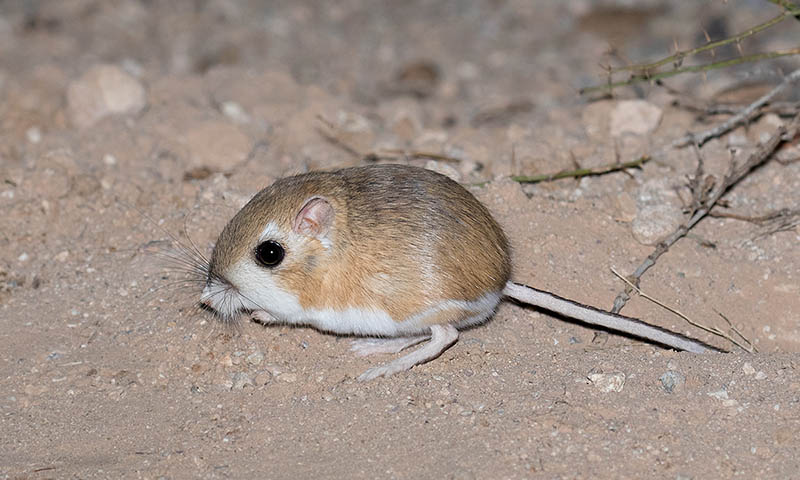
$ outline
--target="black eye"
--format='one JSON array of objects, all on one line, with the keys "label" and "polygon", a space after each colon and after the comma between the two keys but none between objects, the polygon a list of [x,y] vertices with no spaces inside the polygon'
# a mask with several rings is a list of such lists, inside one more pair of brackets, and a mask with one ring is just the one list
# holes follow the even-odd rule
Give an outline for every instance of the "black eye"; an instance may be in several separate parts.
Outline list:
[{"label": "black eye", "polygon": [[258,262],[267,267],[275,267],[282,261],[285,255],[285,252],[282,246],[278,242],[271,240],[260,243],[255,250],[255,256]]}]

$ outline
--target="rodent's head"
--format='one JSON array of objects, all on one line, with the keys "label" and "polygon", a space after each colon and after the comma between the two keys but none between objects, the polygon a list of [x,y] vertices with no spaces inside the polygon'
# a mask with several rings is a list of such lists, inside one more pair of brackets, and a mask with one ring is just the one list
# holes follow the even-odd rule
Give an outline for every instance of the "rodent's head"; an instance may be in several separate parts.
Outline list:
[{"label": "rodent's head", "polygon": [[333,228],[336,217],[334,206],[329,199],[316,195],[310,195],[302,189],[288,188],[285,181],[279,181],[259,193],[232,218],[220,235],[215,245],[209,266],[206,284],[201,297],[201,302],[205,308],[212,310],[223,320],[230,321],[247,312],[265,312],[280,320],[297,314],[300,309],[296,295],[285,280],[285,276],[296,278],[306,272],[310,274],[314,264],[330,253],[334,236]]}]

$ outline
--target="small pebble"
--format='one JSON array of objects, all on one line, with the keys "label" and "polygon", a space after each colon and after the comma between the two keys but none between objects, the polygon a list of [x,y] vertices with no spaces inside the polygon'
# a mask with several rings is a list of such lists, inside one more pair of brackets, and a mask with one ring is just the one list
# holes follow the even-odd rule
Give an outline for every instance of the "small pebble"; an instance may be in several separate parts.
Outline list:
[{"label": "small pebble", "polygon": [[42,133],[39,127],[34,126],[30,128],[26,131],[26,136],[27,140],[31,143],[36,144],[40,142],[42,138]]},{"label": "small pebble", "polygon": [[144,87],[138,80],[120,68],[114,65],[94,65],[83,76],[69,84],[67,90],[67,109],[73,123],[80,128],[90,127],[106,116],[118,114],[136,114],[146,106],[146,95]]},{"label": "small pebble", "polygon": [[264,358],[264,354],[259,351],[257,351],[252,353],[246,357],[247,362],[252,365],[259,365],[263,362]]},{"label": "small pebble", "polygon": [[742,369],[745,375],[751,375],[755,373],[756,371],[749,362],[745,362],[743,365]]},{"label": "small pebble", "polygon": [[676,227],[684,221],[679,198],[674,190],[674,183],[668,179],[655,179],[646,182],[638,189],[636,201],[636,213],[631,225],[632,234],[637,241],[644,245],[654,245],[667,235],[674,231]]},{"label": "small pebble", "polygon": [[673,231],[679,225],[683,218],[680,210],[675,209],[668,205],[648,205],[639,208],[631,226],[634,238],[640,243],[644,245],[654,245],[664,237]]},{"label": "small pebble", "polygon": [[666,371],[660,378],[661,383],[664,390],[668,393],[673,393],[674,389],[682,385],[685,381],[685,377],[681,373],[673,371]]},{"label": "small pebble", "polygon": [[293,383],[297,381],[297,375],[294,373],[290,373],[286,372],[288,373],[282,373],[277,376],[277,380],[287,383]]},{"label": "small pebble", "polygon": [[255,386],[260,386],[265,385],[271,381],[273,377],[272,373],[268,371],[261,371],[256,375],[255,380]]},{"label": "small pebble", "polygon": [[227,354],[222,355],[219,360],[219,363],[226,367],[230,367],[234,365],[233,364],[231,357],[230,353],[225,353]]},{"label": "small pebble", "polygon": [[712,392],[707,393],[707,395],[720,400],[726,400],[728,399],[728,395],[727,391],[723,389],[718,391]]},{"label": "small pebble", "polygon": [[240,351],[235,351],[231,357],[232,366],[233,365],[239,365],[241,362],[243,355],[244,357],[244,352]]},{"label": "small pebble", "polygon": [[231,101],[226,101],[221,104],[221,109],[223,114],[235,122],[241,124],[245,124],[250,122],[250,117],[238,103]]},{"label": "small pebble", "polygon": [[252,380],[249,375],[245,372],[238,372],[233,375],[232,382],[232,389],[242,389],[248,386],[253,387],[254,385]]},{"label": "small pebble", "polygon": [[620,392],[623,390],[626,378],[625,374],[621,372],[617,372],[613,373],[594,373],[587,376],[590,381],[593,384],[602,392],[606,393],[615,392]]}]

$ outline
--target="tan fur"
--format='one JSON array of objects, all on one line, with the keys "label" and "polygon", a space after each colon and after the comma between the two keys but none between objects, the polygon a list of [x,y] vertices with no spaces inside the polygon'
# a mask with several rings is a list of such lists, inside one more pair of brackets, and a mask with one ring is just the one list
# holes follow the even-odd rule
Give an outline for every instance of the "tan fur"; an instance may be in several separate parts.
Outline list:
[{"label": "tan fur", "polygon": [[[257,194],[230,222],[222,232],[212,255],[211,273],[223,277],[227,268],[243,256],[252,256],[266,223],[273,222],[290,237],[294,218],[310,197],[322,197],[334,207],[335,219],[329,237],[331,248],[327,250],[319,240],[308,236],[297,242],[283,242],[287,258],[271,271],[279,285],[297,295],[303,308],[343,310],[349,308],[380,308],[398,322],[446,300],[475,300],[488,292],[502,291],[510,275],[509,247],[503,232],[483,205],[459,184],[442,175],[419,168],[397,165],[376,165],[325,172],[315,172],[282,179]],[[456,323],[470,312],[450,313],[438,314],[435,323]]]},{"label": "tan fur", "polygon": [[439,311],[429,314],[422,319],[422,323],[427,326],[433,325],[456,324],[462,320],[477,314],[478,312],[457,308],[453,308],[445,310]]}]

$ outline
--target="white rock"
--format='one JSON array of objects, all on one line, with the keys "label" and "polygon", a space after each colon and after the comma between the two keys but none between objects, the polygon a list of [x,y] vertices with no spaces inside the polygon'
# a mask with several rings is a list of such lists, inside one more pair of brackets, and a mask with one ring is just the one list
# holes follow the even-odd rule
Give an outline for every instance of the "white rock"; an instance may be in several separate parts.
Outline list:
[{"label": "white rock", "polygon": [[588,379],[602,392],[606,393],[615,392],[620,392],[623,390],[626,378],[625,374],[621,372],[617,372],[613,373],[596,373],[588,375]]},{"label": "white rock", "polygon": [[658,107],[644,100],[624,100],[619,102],[610,114],[610,132],[612,136],[618,137],[626,133],[630,133],[636,135],[643,135],[654,131],[660,123],[663,111]]},{"label": "white rock", "polygon": [[242,107],[239,103],[232,101],[226,101],[221,103],[221,110],[224,115],[239,124],[248,124],[251,120],[249,116]]},{"label": "white rock", "polygon": [[708,392],[707,395],[714,398],[721,400],[729,400],[728,393],[726,390],[722,389],[714,392]]},{"label": "white rock", "polygon": [[642,185],[637,193],[636,204],[636,215],[631,224],[632,234],[639,243],[646,245],[653,245],[675,230],[684,219],[679,198],[673,187],[673,182],[667,178],[661,178],[648,181]]},{"label": "white rock", "polygon": [[631,226],[633,235],[636,241],[644,245],[653,245],[675,230],[684,218],[680,211],[668,205],[646,205],[640,206],[634,219]]},{"label": "white rock", "polygon": [[117,66],[100,64],[93,66],[80,78],[71,82],[67,89],[68,113],[73,123],[77,126],[83,128],[90,127],[101,119],[110,115],[121,114],[136,114],[146,106],[146,96],[144,87],[138,80]]},{"label": "white rock", "polygon": [[30,143],[36,144],[40,142],[42,138],[42,133],[39,127],[33,126],[26,131],[26,135],[27,139]]}]

